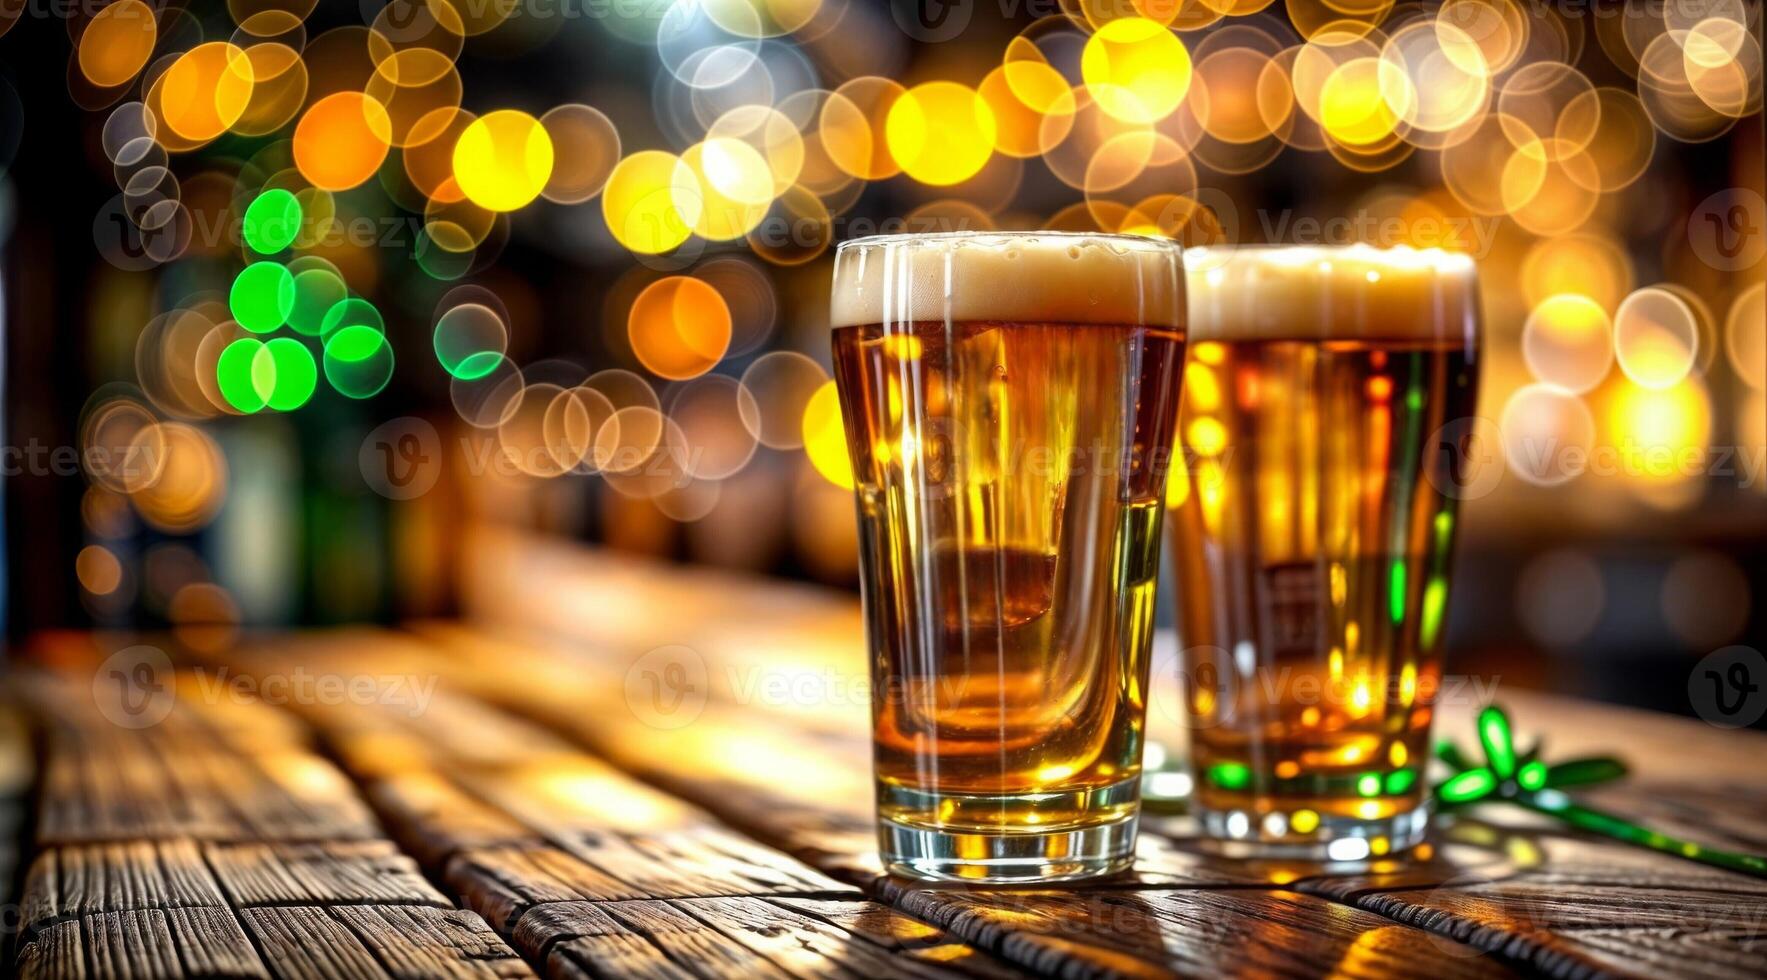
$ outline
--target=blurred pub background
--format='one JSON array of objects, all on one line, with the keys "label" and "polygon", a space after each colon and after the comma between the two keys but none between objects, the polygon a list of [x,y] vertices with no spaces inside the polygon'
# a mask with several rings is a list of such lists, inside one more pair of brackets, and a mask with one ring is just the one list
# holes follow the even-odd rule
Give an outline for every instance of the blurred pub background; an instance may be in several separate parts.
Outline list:
[{"label": "blurred pub background", "polygon": [[1737,0],[1625,3],[1602,0],[1003,0],[933,3],[868,0],[178,0],[67,4],[6,3],[0,15],[0,253],[4,256],[5,616],[13,640],[48,627],[171,633],[194,646],[228,645],[242,630],[453,615],[474,600],[457,587],[483,528],[502,526],[660,559],[857,589],[853,509],[828,370],[827,294],[833,243],[875,231],[1057,228],[1161,234],[1197,242],[1403,243],[1473,252],[1481,264],[1487,327],[1479,435],[1490,477],[1467,502],[1450,616],[1450,671],[1680,712],[1692,663],[1725,644],[1761,642],[1767,532],[1767,252],[1760,3]]}]

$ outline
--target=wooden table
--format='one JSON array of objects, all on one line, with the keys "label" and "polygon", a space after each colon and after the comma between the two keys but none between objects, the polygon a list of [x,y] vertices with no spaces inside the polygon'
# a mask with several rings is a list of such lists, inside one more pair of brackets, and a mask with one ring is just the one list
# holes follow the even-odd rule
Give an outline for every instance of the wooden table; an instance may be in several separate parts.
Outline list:
[{"label": "wooden table", "polygon": [[[1587,837],[1491,810],[1443,823],[1423,859],[1344,876],[1207,858],[1184,817],[1149,815],[1134,874],[1082,887],[1032,891],[918,886],[881,876],[875,860],[857,611],[848,597],[486,535],[472,543],[471,621],[261,637],[219,655],[172,648],[175,671],[148,663],[160,693],[123,719],[105,695],[119,640],[80,634],[45,636],[8,678],[0,723],[0,871],[15,840],[28,860],[6,957],[25,976],[415,977],[768,976],[958,977],[1260,974],[1468,976],[1767,976],[1767,882]],[[1675,719],[1504,691],[1525,729],[1545,733],[1557,754],[1619,744],[1635,777],[1587,796],[1713,844],[1767,852],[1767,739]],[[1441,723],[1466,731],[1466,708]]]}]

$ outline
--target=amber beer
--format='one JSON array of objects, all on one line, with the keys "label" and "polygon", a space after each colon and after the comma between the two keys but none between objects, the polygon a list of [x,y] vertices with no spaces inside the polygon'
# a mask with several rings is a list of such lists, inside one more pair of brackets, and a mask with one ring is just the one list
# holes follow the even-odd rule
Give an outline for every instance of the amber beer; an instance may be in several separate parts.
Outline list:
[{"label": "amber beer", "polygon": [[863,589],[872,666],[876,785],[882,857],[899,874],[981,881],[1053,880],[1107,873],[1127,866],[1133,853],[1163,495],[1173,442],[1184,345],[1184,280],[1177,246],[1145,238],[1042,233],[881,237],[848,242],[837,253],[832,301],[834,364],[856,485]]},{"label": "amber beer", "polygon": [[1442,252],[1348,248],[1193,249],[1190,282],[1193,345],[1180,424],[1182,466],[1174,468],[1170,533],[1174,546],[1198,810],[1206,831],[1230,853],[1356,860],[1405,850],[1423,836],[1433,694],[1438,684],[1458,501],[1470,478],[1457,434],[1470,430],[1478,378],[1478,304],[1471,260]]}]

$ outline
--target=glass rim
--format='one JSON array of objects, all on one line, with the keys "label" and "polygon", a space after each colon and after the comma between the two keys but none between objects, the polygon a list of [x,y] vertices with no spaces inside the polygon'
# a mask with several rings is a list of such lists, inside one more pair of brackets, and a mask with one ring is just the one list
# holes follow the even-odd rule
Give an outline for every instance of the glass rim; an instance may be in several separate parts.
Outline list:
[{"label": "glass rim", "polygon": [[1172,239],[1119,232],[1091,232],[1060,230],[1027,230],[979,231],[902,232],[872,234],[837,243],[835,250],[837,255],[850,249],[873,248],[886,245],[916,243],[944,243],[1033,241],[1042,239],[1098,241],[1123,244],[1141,250],[1182,252],[1185,248],[1177,241]]}]

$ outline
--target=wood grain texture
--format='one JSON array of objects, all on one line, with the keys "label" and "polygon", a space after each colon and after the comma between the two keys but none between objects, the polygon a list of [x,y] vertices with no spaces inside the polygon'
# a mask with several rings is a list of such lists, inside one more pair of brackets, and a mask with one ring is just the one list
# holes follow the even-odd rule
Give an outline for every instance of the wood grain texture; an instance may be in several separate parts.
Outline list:
[{"label": "wood grain texture", "polygon": [[1213,889],[1157,889],[1071,893],[1033,891],[988,891],[916,887],[897,882],[884,890],[891,902],[1027,969],[1070,978],[1104,973],[1208,975],[1238,974],[1383,976],[1490,977],[1509,973],[1501,963],[1461,944],[1314,897],[1283,890]]},{"label": "wood grain texture", "polygon": [[[1294,888],[1408,923],[1498,956],[1520,968],[1562,978],[1612,973],[1642,976],[1760,976],[1767,968],[1767,882],[1602,841],[1568,835],[1548,826],[1507,827],[1472,823],[1455,828],[1435,859],[1390,873],[1303,879]],[[1479,844],[1455,843],[1454,838],[1478,838]]]},{"label": "wood grain texture", "polygon": [[136,842],[70,846],[42,852],[34,861],[28,880],[23,923],[28,934],[54,920],[128,911],[196,907],[225,908],[227,903],[195,843],[189,841]]},{"label": "wood grain texture", "polygon": [[741,977],[835,976],[840,977],[960,977],[1003,978],[1021,975],[991,957],[953,939],[943,931],[873,902],[848,899],[766,899],[736,897],[551,904],[536,908],[521,920],[513,940],[530,958],[544,956],[553,976]]},{"label": "wood grain texture", "polygon": [[413,906],[346,906],[332,909],[332,915],[344,923],[377,957],[390,975],[403,978],[514,978],[533,977],[533,971],[492,930],[483,919],[469,911]]},{"label": "wood grain texture", "polygon": [[822,919],[757,898],[685,899],[672,904],[750,951],[768,959],[788,974],[869,978],[884,976],[948,977],[964,975],[959,970],[935,962],[895,955],[897,951]]},{"label": "wood grain texture", "polygon": [[528,965],[475,914],[457,909],[421,874],[417,862],[380,837],[373,815],[343,772],[313,752],[311,733],[262,705],[179,701],[163,724],[133,731],[114,724],[77,696],[78,674],[36,674],[24,685],[33,710],[45,719],[44,772],[39,784],[38,845],[23,895],[24,941],[13,962],[27,976],[162,977],[532,977]]},{"label": "wood grain texture", "polygon": [[[716,904],[732,897],[753,898],[741,935],[758,930],[833,950],[845,943],[872,971],[887,975],[1012,976],[1012,969],[931,927],[920,927],[928,941],[886,943],[835,923],[837,919],[867,924],[879,935],[894,912],[861,899],[858,890],[792,857],[731,830],[705,811],[643,784],[541,726],[443,687],[425,712],[376,711],[371,707],[299,710],[350,775],[368,787],[368,797],[396,837],[409,843],[438,871],[449,894],[480,915],[551,976],[786,976],[788,966],[743,944],[672,899],[713,903],[700,911],[730,916]],[[317,637],[258,650],[253,661],[268,670],[297,656],[310,669],[368,668],[442,672],[437,646],[392,634],[353,631],[346,637]],[[826,917],[760,900],[762,896],[790,896],[869,909],[869,913]],[[266,887],[249,892],[228,880],[227,890],[238,902],[268,895]],[[354,907],[333,907],[333,916],[359,915]]]},{"label": "wood grain texture", "polygon": [[570,967],[567,973],[597,976],[688,977],[789,977],[776,963],[731,940],[711,926],[663,901],[637,901],[598,905],[572,904],[549,906],[534,915],[532,925],[525,922],[517,940],[548,951],[548,962]]},{"label": "wood grain texture", "polygon": [[474,798],[445,777],[429,771],[399,773],[365,782],[365,795],[400,845],[427,869],[438,873],[447,866],[448,859],[464,850],[541,843],[537,833],[501,811]]},{"label": "wood grain texture", "polygon": [[[273,639],[210,670],[428,676],[439,682],[423,707],[399,703],[300,704],[284,710],[197,699],[147,731],[125,731],[96,715],[77,678],[34,677],[24,694],[44,716],[39,845],[22,897],[28,926],[15,962],[28,975],[369,977],[657,976],[1058,977],[1209,975],[1492,977],[1516,972],[1557,977],[1767,976],[1767,882],[1561,832],[1539,819],[1485,807],[1441,823],[1427,858],[1349,874],[1221,861],[1200,850],[1193,822],[1149,815],[1134,875],[1050,891],[931,888],[881,877],[874,858],[867,731],[862,706],[775,705],[742,690],[773,671],[864,670],[858,649],[829,640],[851,607],[794,592],[647,569],[625,585],[639,590],[729,588],[708,603],[724,616],[767,608],[766,626],[725,635],[734,619],[712,620],[698,635],[710,679],[705,706],[686,726],[651,725],[626,699],[624,677],[654,636],[595,636],[592,652],[550,640],[433,624],[411,635],[360,629]],[[1522,697],[1515,712],[1526,737],[1547,736],[1555,753],[1579,751],[1590,727],[1626,725],[1638,737],[1636,778],[1588,795],[1715,844],[1759,846],[1767,787],[1717,780],[1751,753],[1686,723]],[[1677,768],[1687,745],[1720,758]],[[1469,720],[1444,710],[1443,726],[1463,731]],[[562,563],[553,574],[582,584]]]},{"label": "wood grain texture", "polygon": [[386,841],[350,841],[328,844],[208,844],[203,851],[232,904],[237,907],[271,904],[409,904],[449,906],[450,902],[423,877],[414,860]]},{"label": "wood grain texture", "polygon": [[87,976],[80,924],[77,920],[57,923],[24,944],[18,951],[16,965],[21,980],[73,980]]},{"label": "wood grain texture", "polygon": [[325,910],[311,907],[249,909],[240,914],[265,959],[274,966],[276,976],[285,980],[347,980],[388,976],[372,952],[342,923],[331,917]]}]

